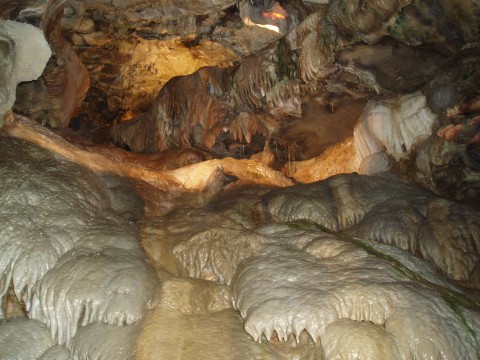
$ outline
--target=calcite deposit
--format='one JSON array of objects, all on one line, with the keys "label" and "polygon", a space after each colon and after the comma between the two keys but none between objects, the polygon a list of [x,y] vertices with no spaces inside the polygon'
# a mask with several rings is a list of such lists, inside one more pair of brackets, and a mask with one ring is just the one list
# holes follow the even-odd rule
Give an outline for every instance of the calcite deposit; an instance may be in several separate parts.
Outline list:
[{"label": "calcite deposit", "polygon": [[[438,357],[475,359],[478,355],[478,330],[479,317],[474,315],[466,308],[451,309],[449,301],[439,296],[434,287],[419,283],[408,276],[408,272],[402,273],[380,253],[373,254],[362,247],[334,236],[326,236],[320,232],[318,240],[314,239],[302,248],[292,244],[267,248],[262,254],[251,258],[241,265],[233,282],[235,303],[245,320],[245,330],[256,339],[260,341],[264,335],[268,341],[275,332],[280,339],[287,339],[291,334],[299,338],[302,331],[306,330],[315,341],[318,337],[328,353],[333,357],[336,352],[355,353],[359,345],[351,342],[342,342],[341,330],[336,339],[338,347],[330,348],[330,335],[325,335],[328,326],[332,332],[338,319],[345,319],[376,324],[385,327],[374,331],[362,347],[367,353],[381,342],[388,348],[374,353],[373,358],[390,353],[399,358]],[[353,338],[357,326],[345,328]],[[459,323],[457,318],[462,317],[466,322]],[[353,341],[362,341],[358,337]]]},{"label": "calcite deposit", "polygon": [[367,104],[355,128],[354,133],[357,161],[357,165],[361,167],[366,158],[376,153],[383,152],[398,161],[402,159],[406,159],[411,158],[416,146],[426,139],[432,134],[433,128],[436,118],[426,104],[426,99],[421,93],[413,93],[394,100],[390,103],[372,101]]},{"label": "calcite deposit", "polygon": [[307,220],[334,231],[343,231],[351,235],[370,239],[397,246],[434,263],[450,278],[466,282],[470,286],[478,288],[479,255],[478,251],[480,222],[478,211],[468,206],[461,205],[455,202],[439,198],[407,181],[399,179],[397,175],[387,174],[372,176],[361,176],[357,174],[335,176],[320,182],[273,191],[264,196],[265,211],[276,221],[288,221]]},{"label": "calcite deposit", "polygon": [[[51,55],[51,50],[41,30],[31,25],[7,20],[0,20],[0,60],[1,68],[0,77],[2,84],[0,91],[0,128],[4,123],[6,114],[14,104],[16,96],[16,86],[21,82],[35,80],[40,76]],[[36,55],[34,60],[30,55],[32,50]]]},{"label": "calcite deposit", "polygon": [[60,344],[69,344],[79,327],[98,321],[123,326],[137,322],[153,304],[157,279],[140,248],[134,225],[127,223],[111,209],[107,189],[100,179],[91,172],[35,146],[15,140],[1,137],[1,199],[3,224],[2,228],[1,297],[3,298],[11,285],[19,301],[24,303],[28,316],[46,324],[53,339]]},{"label": "calcite deposit", "polygon": [[51,338],[47,327],[42,323],[38,321],[21,318],[12,318],[0,320],[0,357],[7,359],[36,359],[41,357],[48,349],[57,343]]},{"label": "calcite deposit", "polygon": [[[17,275],[12,276],[19,300],[24,303],[27,316],[22,322],[43,327],[49,341],[39,343],[39,355],[78,358],[152,359],[159,354],[174,358],[237,358],[245,355],[273,359],[315,359],[321,352],[332,358],[358,353],[375,358],[388,354],[394,358],[437,357],[475,359],[478,355],[479,306],[468,293],[444,279],[441,273],[470,287],[478,287],[478,212],[474,209],[434,196],[410,182],[388,173],[374,176],[340,175],[315,183],[275,189],[241,184],[222,191],[202,206],[184,206],[164,215],[141,220],[141,250],[136,225],[125,221],[112,207],[110,200],[122,193],[108,191],[120,183],[127,190],[127,184],[110,176],[101,178],[91,172],[33,145],[3,137],[3,211],[17,209],[16,221],[29,221],[31,225],[50,220],[44,243],[37,251],[47,266],[37,270],[28,256],[13,257],[35,241],[30,237],[19,236],[19,226],[13,224],[3,230],[12,250],[1,254],[11,260]],[[15,353],[19,343],[5,338],[7,332],[0,333],[6,351]],[[139,203],[133,200],[131,207],[117,203],[116,208],[128,216]],[[25,183],[21,174],[33,170],[37,176]],[[50,212],[31,212],[39,204]],[[58,190],[76,188],[64,197]],[[71,222],[63,228],[59,214]],[[6,268],[2,278],[10,279]],[[49,191],[49,197],[42,197],[43,191]]]}]

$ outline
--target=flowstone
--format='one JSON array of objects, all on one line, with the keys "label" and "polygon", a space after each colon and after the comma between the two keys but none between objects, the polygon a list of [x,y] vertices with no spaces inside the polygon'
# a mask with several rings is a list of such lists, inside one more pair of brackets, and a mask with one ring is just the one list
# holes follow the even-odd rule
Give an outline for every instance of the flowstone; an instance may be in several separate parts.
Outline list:
[{"label": "flowstone", "polygon": [[297,185],[289,188],[272,190],[263,197],[263,210],[276,222],[306,220],[333,231],[342,231],[347,234],[396,246],[429,261],[439,267],[448,278],[460,281],[467,286],[476,288],[480,286],[478,281],[480,268],[480,213],[473,208],[438,197],[403,179],[392,173],[385,173],[372,176],[363,176],[356,174],[343,174],[331,177],[323,181],[305,185]]},{"label": "flowstone", "polygon": [[12,318],[8,319],[0,320],[0,359],[39,359],[48,349],[57,343],[51,338],[47,327],[39,321],[22,318]]},{"label": "flowstone", "polygon": [[[153,305],[158,279],[139,245],[136,225],[122,217],[112,209],[107,189],[103,181],[92,172],[36,146],[20,141],[0,136],[0,217],[3,225],[0,230],[0,298],[4,297],[12,284],[18,300],[24,303],[31,323],[43,322],[50,329],[51,343],[69,346],[78,329],[97,321],[124,327],[138,322]],[[82,348],[96,344],[87,345],[88,336],[82,342]],[[5,333],[0,333],[0,341],[6,340]],[[128,214],[131,209],[121,206]]]},{"label": "flowstone", "polygon": [[[368,251],[361,246],[332,234],[318,232],[318,237],[303,246],[295,245],[295,237],[284,245],[266,247],[262,253],[247,260],[241,264],[232,282],[235,304],[245,321],[245,330],[256,340],[271,339],[274,333],[281,339],[287,340],[292,334],[298,339],[304,330],[316,341],[319,337],[329,358],[337,358],[338,354],[352,354],[365,335],[363,331],[356,331],[360,325],[340,326],[337,321],[344,319],[375,324],[380,327],[367,326],[373,337],[364,344],[363,350],[366,357],[371,351],[405,359],[423,358],[476,359],[479,354],[478,343],[479,339],[478,328],[480,315],[461,305],[451,306],[448,296],[460,299],[464,296],[460,291],[443,288],[424,279],[412,277],[407,268],[400,263],[389,260],[388,247],[384,249],[385,253]],[[410,255],[405,252],[406,264]],[[348,336],[350,341],[344,342],[344,336]],[[437,277],[432,272],[429,277]]]}]

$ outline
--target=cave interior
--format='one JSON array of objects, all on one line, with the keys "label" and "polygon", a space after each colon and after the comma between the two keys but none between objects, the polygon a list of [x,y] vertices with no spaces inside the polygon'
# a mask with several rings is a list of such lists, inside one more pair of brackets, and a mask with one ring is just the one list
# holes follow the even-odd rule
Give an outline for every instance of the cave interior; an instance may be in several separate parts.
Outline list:
[{"label": "cave interior", "polygon": [[333,359],[480,359],[480,0],[1,0],[0,15],[0,359],[80,360]]}]

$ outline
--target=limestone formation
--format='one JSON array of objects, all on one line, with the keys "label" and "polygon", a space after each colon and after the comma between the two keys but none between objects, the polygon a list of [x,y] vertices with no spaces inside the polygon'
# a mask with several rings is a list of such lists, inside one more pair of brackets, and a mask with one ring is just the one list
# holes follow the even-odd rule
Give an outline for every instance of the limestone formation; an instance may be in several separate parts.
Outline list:
[{"label": "limestone formation", "polygon": [[401,180],[396,175],[388,174],[373,176],[361,176],[357,174],[338,175],[320,182],[272,191],[264,196],[265,209],[274,221],[290,221],[307,220],[334,231],[342,230],[351,235],[374,240],[383,243],[392,244],[430,261],[441,269],[444,274],[449,278],[464,282],[467,286],[478,288],[480,254],[478,254],[480,221],[478,211],[470,207],[437,197],[411,183]]},{"label": "limestone formation", "polygon": [[47,327],[41,322],[24,318],[11,318],[9,319],[0,320],[0,356],[5,359],[36,359],[41,357],[48,349],[57,343],[51,338]]},{"label": "limestone formation", "polygon": [[45,323],[50,330],[51,336],[60,344],[69,344],[79,327],[98,321],[121,326],[130,325],[140,320],[153,305],[157,279],[139,246],[135,227],[127,223],[111,209],[106,187],[97,176],[87,170],[36,147],[19,141],[2,137],[1,198],[3,223],[2,232],[2,266],[0,270],[2,281],[1,298],[13,283],[17,298],[24,303],[29,317]]},{"label": "limestone formation", "polygon": [[480,60],[479,0],[308,0],[191,0],[0,0],[0,175],[0,358],[49,360],[122,359],[402,359],[480,359],[480,214],[477,203],[480,198]]},{"label": "limestone formation", "polygon": [[[348,319],[377,325],[370,338],[362,346],[360,351],[374,351],[374,357],[390,354],[399,358],[438,357],[440,353],[447,358],[464,358],[475,359],[478,355],[478,325],[480,318],[472,314],[468,308],[460,307],[452,309],[449,301],[441,297],[434,286],[420,282],[409,276],[407,269],[388,260],[388,251],[371,253],[368,249],[332,235],[328,236],[320,232],[318,240],[314,239],[303,247],[287,242],[283,246],[269,247],[261,254],[245,261],[238,270],[233,282],[235,303],[245,321],[245,329],[255,340],[270,339],[275,332],[279,339],[288,339],[291,334],[298,339],[304,330],[315,340],[319,338],[325,350],[332,358],[343,351],[348,356],[356,351],[364,334],[355,325],[344,327],[355,340],[344,341],[342,332],[337,326],[339,319]],[[340,331],[335,335],[336,346],[332,347],[330,331]],[[448,289],[457,297],[463,294]]]},{"label": "limestone formation", "polygon": [[427,106],[425,97],[419,93],[410,94],[389,102],[372,101],[368,103],[354,130],[354,136],[358,166],[362,166],[362,162],[369,156],[379,152],[384,152],[397,161],[412,158],[415,147],[431,135],[436,118]]},{"label": "limestone formation", "polygon": [[[7,20],[0,20],[0,61],[1,67],[0,78],[2,82],[2,86],[0,90],[0,128],[3,126],[6,114],[14,104],[16,96],[16,86],[21,82],[35,80],[40,76],[51,55],[51,51],[41,30],[31,25]],[[35,58],[31,57],[31,53],[36,53]]]}]

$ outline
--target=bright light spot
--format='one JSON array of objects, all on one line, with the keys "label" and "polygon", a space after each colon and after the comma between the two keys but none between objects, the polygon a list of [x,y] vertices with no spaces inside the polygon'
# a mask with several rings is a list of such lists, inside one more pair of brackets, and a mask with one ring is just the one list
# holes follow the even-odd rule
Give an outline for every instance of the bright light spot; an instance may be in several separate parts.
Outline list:
[{"label": "bright light spot", "polygon": [[251,21],[250,18],[246,17],[243,20],[246,25],[251,26],[256,26],[268,29],[269,30],[274,31],[278,33],[280,33],[280,30],[278,26],[267,24],[257,24]]},{"label": "bright light spot", "polygon": [[274,20],[282,20],[286,19],[286,18],[285,14],[278,12],[272,12],[264,11],[263,10],[262,15],[264,18],[268,18]]},{"label": "bright light spot", "polygon": [[260,24],[256,24],[256,26],[257,26],[268,29],[269,30],[274,31],[278,33],[280,33],[280,31],[279,27],[275,26],[276,25],[264,24],[266,25]]}]

